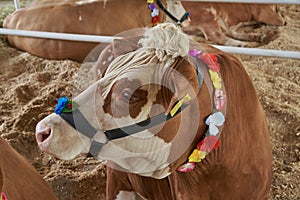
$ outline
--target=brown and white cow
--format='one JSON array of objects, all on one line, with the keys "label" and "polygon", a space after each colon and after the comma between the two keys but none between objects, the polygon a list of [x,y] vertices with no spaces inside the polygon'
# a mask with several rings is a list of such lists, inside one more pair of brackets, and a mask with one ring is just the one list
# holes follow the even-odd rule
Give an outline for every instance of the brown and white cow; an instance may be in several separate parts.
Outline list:
[{"label": "brown and white cow", "polygon": [[[48,116],[38,123],[36,129],[36,138],[40,149],[62,159],[71,159],[81,153],[91,152],[98,159],[107,160],[107,199],[198,199],[268,199],[272,176],[271,162],[272,157],[266,118],[251,81],[241,63],[234,57],[209,46],[195,43],[174,24],[161,24],[153,28],[147,29],[142,37],[130,37],[115,41],[103,51],[96,66],[103,76],[75,98],[73,102],[61,103],[56,108],[58,112]],[[207,119],[217,108],[212,96],[214,88],[218,86],[226,89],[226,107],[221,108],[226,118],[219,136],[219,147],[211,151],[200,163],[196,162],[193,170],[185,173],[178,170],[188,159],[207,131],[211,129],[211,125],[207,126]],[[215,78],[209,77],[210,72],[204,63],[187,53],[195,51],[215,54],[221,69],[222,84]],[[187,94],[191,97],[182,102],[181,112],[170,118],[170,114]],[[168,120],[156,121],[164,116],[169,116]]]},{"label": "brown and white cow", "polygon": [[280,26],[286,23],[280,14],[277,5],[265,4],[254,4],[232,3],[221,3],[199,2],[193,2],[183,1],[182,3],[185,9],[190,12],[192,20],[190,26],[186,27],[185,30],[188,34],[199,34],[199,32],[204,35],[205,39],[214,43],[230,46],[246,46],[247,42],[262,42],[262,40],[271,40],[266,37],[274,37],[274,33],[266,33],[266,35],[258,33],[245,33],[237,32],[237,29],[243,25],[256,24],[260,23],[270,25]]},{"label": "brown and white cow", "polygon": [[[5,18],[3,25],[5,28],[26,30],[55,32],[64,33],[86,34],[106,36],[111,36],[130,29],[149,26],[152,26],[152,21],[151,12],[148,7],[146,0],[126,0],[126,3],[122,0],[67,0],[63,1],[57,0],[36,0],[28,7],[17,10],[11,15]],[[65,41],[46,39],[41,39],[26,37],[8,36],[8,42],[12,46],[43,58],[54,59],[69,59],[82,62],[90,52],[98,43]],[[181,3],[174,1],[169,1],[168,6],[174,4],[170,12],[174,15],[179,18],[185,13]],[[163,12],[159,12],[160,21],[168,20]],[[162,1],[166,6],[166,1]]]},{"label": "brown and white cow", "polygon": [[[43,199],[52,200],[57,200],[56,196],[52,191],[50,187],[42,177],[29,162],[25,159],[19,154],[2,138],[0,138],[0,195],[0,199],[5,200],[5,196],[7,200],[39,200]],[[2,199],[1,197],[2,193]]]}]

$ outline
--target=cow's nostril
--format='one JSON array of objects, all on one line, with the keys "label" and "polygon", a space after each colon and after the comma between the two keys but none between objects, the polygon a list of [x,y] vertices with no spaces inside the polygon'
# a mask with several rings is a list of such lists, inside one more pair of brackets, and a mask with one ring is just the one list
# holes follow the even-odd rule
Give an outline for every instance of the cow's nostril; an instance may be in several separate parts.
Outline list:
[{"label": "cow's nostril", "polygon": [[48,133],[43,133],[42,136],[43,141],[44,141],[50,136],[50,132],[46,132]]},{"label": "cow's nostril", "polygon": [[37,142],[40,143],[44,142],[44,141],[48,139],[51,134],[51,128],[47,128],[42,131],[37,133],[36,136]]}]

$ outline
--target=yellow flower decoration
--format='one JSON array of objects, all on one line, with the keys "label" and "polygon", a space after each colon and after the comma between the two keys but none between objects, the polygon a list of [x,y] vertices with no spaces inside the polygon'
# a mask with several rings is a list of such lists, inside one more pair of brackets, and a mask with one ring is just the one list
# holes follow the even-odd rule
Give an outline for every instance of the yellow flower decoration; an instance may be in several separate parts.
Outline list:
[{"label": "yellow flower decoration", "polygon": [[218,74],[218,73],[211,70],[209,70],[210,76],[213,83],[213,85],[215,89],[221,89],[222,84],[221,83],[221,79]]},{"label": "yellow flower decoration", "polygon": [[199,149],[194,149],[193,153],[190,155],[188,159],[189,159],[189,162],[199,162],[206,157],[206,152],[202,151],[197,150]]},{"label": "yellow flower decoration", "polygon": [[154,0],[147,0],[147,3],[154,3]]}]

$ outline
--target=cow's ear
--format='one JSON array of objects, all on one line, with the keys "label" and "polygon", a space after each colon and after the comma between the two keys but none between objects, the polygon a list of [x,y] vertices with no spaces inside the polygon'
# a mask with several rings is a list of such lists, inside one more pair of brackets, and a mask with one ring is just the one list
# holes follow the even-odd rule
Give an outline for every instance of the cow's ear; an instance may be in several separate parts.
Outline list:
[{"label": "cow's ear", "polygon": [[109,45],[104,49],[97,60],[95,68],[96,80],[98,80],[103,77],[104,74],[106,70],[109,65],[115,58],[119,56],[135,50],[141,47],[137,44],[140,37],[128,37],[126,38],[120,39],[116,39]]},{"label": "cow's ear", "polygon": [[98,59],[95,65],[94,71],[95,75],[95,79],[96,81],[102,78],[106,70],[109,65],[110,62],[107,61],[111,58],[112,58],[112,45],[110,44],[104,49],[103,50]]},{"label": "cow's ear", "polygon": [[176,59],[176,60],[173,65],[170,69],[167,74],[167,79],[168,87],[172,92],[172,96],[169,102],[168,107],[166,111],[166,114],[170,113],[171,110],[177,108],[174,108],[178,102],[182,103],[183,104],[187,104],[196,97],[199,87],[197,75],[197,71],[196,70],[188,60],[181,58],[180,59]]}]

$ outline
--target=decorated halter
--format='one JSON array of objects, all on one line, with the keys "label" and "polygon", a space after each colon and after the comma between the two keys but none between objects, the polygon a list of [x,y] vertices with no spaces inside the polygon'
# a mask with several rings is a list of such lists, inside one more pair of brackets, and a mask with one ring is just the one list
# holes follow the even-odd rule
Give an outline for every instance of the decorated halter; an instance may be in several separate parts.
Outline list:
[{"label": "decorated halter", "polygon": [[[93,127],[88,121],[78,108],[79,106],[76,102],[68,99],[68,97],[62,97],[58,99],[58,103],[55,108],[55,113],[59,115],[75,129],[84,135],[91,139],[92,144],[89,150],[90,154],[96,158],[104,145],[113,140],[118,139],[132,135],[151,128],[163,123],[171,119],[177,115],[186,108],[190,104],[183,104],[188,101],[192,98],[187,94],[182,98],[176,103],[168,114],[162,113],[155,116],[139,122],[134,124],[119,128],[108,130],[99,130]],[[202,86],[204,78],[203,68],[205,68],[204,64],[201,60],[200,62],[196,62],[197,74],[198,74],[199,90]],[[106,141],[103,143],[97,142],[94,138],[99,131],[104,133],[106,137]]]},{"label": "decorated halter", "polygon": [[[190,15],[190,14],[191,13],[187,12],[179,19],[178,19],[167,10],[161,2],[162,1],[158,0],[156,2],[159,8],[171,19],[178,25],[179,25],[186,20],[187,20]],[[159,11],[157,8],[155,2],[154,4],[154,0],[147,0],[148,7],[151,12],[152,22],[153,26],[157,25],[160,22]]]},{"label": "decorated halter", "polygon": [[[193,43],[188,36],[181,32],[179,27],[171,23],[161,24],[153,28],[145,30],[142,37],[138,36],[134,41],[129,44],[130,40],[123,38],[126,50],[120,51],[122,44],[119,40],[115,40],[110,47],[99,58],[103,55],[110,59],[110,63],[107,68],[106,75],[113,80],[118,80],[118,73],[116,73],[116,66],[122,66],[121,70],[125,73],[128,66],[136,66],[138,71],[140,64],[146,65],[153,64],[146,58],[154,58],[166,68],[171,66],[175,59],[186,59],[195,67],[198,78],[198,95],[202,86],[205,77],[206,84],[210,89],[212,99],[212,112],[205,122],[208,126],[207,132],[203,136],[197,146],[197,147],[189,157],[188,162],[179,168],[178,170],[182,172],[188,172],[194,168],[196,162],[200,162],[210,151],[216,149],[219,144],[220,129],[225,120],[224,114],[225,112],[226,99],[224,87],[221,79],[220,66],[217,61],[217,57],[212,54],[208,54],[198,50],[202,48],[197,44]],[[192,103],[199,100],[197,98],[191,99],[191,94],[186,94],[183,98],[178,101],[168,114],[164,112],[136,123],[119,128],[108,130],[102,130],[102,126],[98,129],[92,126],[85,116],[80,112],[80,105],[66,97],[60,98],[54,112],[59,115],[76,130],[87,137],[91,139],[91,145],[89,151],[94,157],[98,157],[99,153],[104,145],[113,140],[123,138],[147,130],[172,119]],[[132,59],[128,62],[128,51],[130,56],[135,55],[140,59]],[[176,34],[169,40],[165,40],[164,34],[171,35]],[[197,49],[189,50],[189,47],[197,45]],[[104,91],[108,92],[113,88],[109,87]],[[110,77],[109,74],[110,70],[114,76]],[[104,139],[99,143],[99,136]],[[146,55],[146,57],[141,58],[141,55]],[[103,92],[103,97],[107,94]],[[112,85],[114,82],[109,81]],[[161,41],[158,44],[157,40]],[[207,80],[209,76],[210,80]]]},{"label": "decorated halter", "polygon": [[[194,169],[196,163],[202,161],[210,151],[214,150],[219,146],[220,142],[219,138],[220,134],[220,128],[223,124],[225,120],[224,114],[226,102],[226,96],[220,73],[220,66],[215,55],[204,53],[198,50],[190,50],[189,55],[194,59],[196,59],[196,64],[199,86],[199,90],[201,89],[204,78],[204,74],[203,70],[207,70],[213,87],[213,107],[212,114],[207,118],[205,122],[208,126],[208,130],[202,137],[200,141],[189,157],[187,162],[178,168],[177,170],[181,172],[188,172]],[[89,151],[93,156],[97,157],[102,147],[110,141],[132,135],[151,128],[173,118],[186,108],[189,104],[185,104],[183,103],[192,100],[188,93],[183,98],[179,100],[171,110],[169,114],[162,113],[153,117],[131,125],[119,128],[108,130],[101,130],[105,135],[107,139],[104,143],[97,142],[94,137],[99,131],[91,125],[78,108],[79,106],[76,102],[68,99],[68,97],[63,97],[58,99],[58,103],[55,109],[55,113],[59,115],[72,126],[72,127],[91,139],[92,143]]]}]

